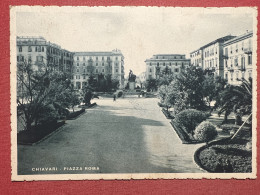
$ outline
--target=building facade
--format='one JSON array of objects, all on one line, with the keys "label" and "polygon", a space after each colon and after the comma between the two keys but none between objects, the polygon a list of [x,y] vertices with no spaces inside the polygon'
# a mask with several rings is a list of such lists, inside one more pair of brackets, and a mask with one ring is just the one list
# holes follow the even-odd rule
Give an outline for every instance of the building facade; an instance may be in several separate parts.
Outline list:
[{"label": "building facade", "polygon": [[252,77],[252,52],[253,46],[252,42],[253,36],[253,32],[251,31],[225,42],[225,43],[223,47],[224,52],[223,56],[224,70],[224,77],[230,84],[237,85],[241,84],[241,80],[243,79],[247,79],[247,80]]},{"label": "building facade", "polygon": [[17,44],[17,63],[20,64],[29,63],[32,65],[32,69],[36,71],[37,71],[41,69],[48,68],[53,70],[66,71],[71,72],[71,70],[73,62],[73,53],[63,49],[58,45],[50,42],[45,39],[42,37],[17,37],[16,46]]},{"label": "building facade", "polygon": [[200,48],[199,49],[194,51],[190,53],[191,65],[197,66],[202,68],[203,69],[204,69],[203,62],[203,50],[204,49]]},{"label": "building facade", "polygon": [[74,56],[73,75],[73,81],[72,79],[74,86],[78,89],[82,89],[87,83],[90,75],[91,75],[95,78],[98,79],[98,75],[102,75],[106,76],[111,75],[112,78],[115,79],[119,80],[120,88],[123,88],[124,84],[124,57],[120,50],[117,50],[117,49],[110,52],[75,52]]},{"label": "building facade", "polygon": [[217,75],[223,77],[224,75],[223,53],[223,44],[227,41],[231,39],[235,38],[235,36],[228,35],[215,40],[201,47],[193,52],[190,53],[191,60],[191,64],[197,66],[199,66],[204,70],[210,71],[212,74]]},{"label": "building facade", "polygon": [[[32,71],[43,71],[47,69],[53,71],[60,71],[67,72],[69,77],[71,77],[73,61],[73,53],[63,49],[58,45],[48,41],[42,37],[17,37],[16,40],[17,65],[17,66],[21,67],[17,69],[17,71],[22,70],[21,68],[27,65],[31,66]],[[20,77],[17,81],[17,95],[22,96],[24,91],[22,82]],[[23,75],[23,80],[27,80],[26,75]],[[23,74],[22,72],[19,73]]]},{"label": "building facade", "polygon": [[189,66],[190,64],[190,60],[185,58],[185,55],[179,54],[156,54],[158,55],[153,55],[153,57],[148,59],[145,61],[146,65],[146,79],[158,79],[162,75],[164,71],[167,71],[169,75],[170,74],[174,75],[178,75],[185,66]]}]

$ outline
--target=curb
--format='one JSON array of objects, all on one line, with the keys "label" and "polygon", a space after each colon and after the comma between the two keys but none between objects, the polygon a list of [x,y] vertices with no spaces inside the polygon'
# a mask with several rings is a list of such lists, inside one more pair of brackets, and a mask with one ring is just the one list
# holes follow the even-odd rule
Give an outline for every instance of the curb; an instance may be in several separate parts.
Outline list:
[{"label": "curb", "polygon": [[202,165],[201,161],[199,157],[200,152],[206,148],[215,144],[221,142],[229,140],[229,138],[223,138],[225,139],[217,140],[213,141],[208,144],[209,145],[204,145],[196,150],[194,154],[194,160],[197,165],[202,169],[208,172],[213,173],[217,173],[219,172],[215,172],[209,169],[203,165]]}]

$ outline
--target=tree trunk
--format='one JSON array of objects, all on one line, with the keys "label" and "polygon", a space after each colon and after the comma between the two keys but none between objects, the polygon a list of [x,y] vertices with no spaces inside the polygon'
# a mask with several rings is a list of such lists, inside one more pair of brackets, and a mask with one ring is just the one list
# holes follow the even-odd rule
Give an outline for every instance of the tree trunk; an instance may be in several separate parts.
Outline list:
[{"label": "tree trunk", "polygon": [[226,111],[224,115],[224,123],[226,123],[228,119],[228,115]]},{"label": "tree trunk", "polygon": [[237,125],[241,125],[242,123],[242,117],[238,114],[236,114],[235,117],[235,124]]}]

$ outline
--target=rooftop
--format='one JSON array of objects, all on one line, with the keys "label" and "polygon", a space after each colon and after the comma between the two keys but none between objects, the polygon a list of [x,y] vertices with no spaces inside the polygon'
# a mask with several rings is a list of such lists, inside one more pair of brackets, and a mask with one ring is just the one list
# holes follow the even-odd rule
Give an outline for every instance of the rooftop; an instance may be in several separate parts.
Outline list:
[{"label": "rooftop", "polygon": [[245,39],[249,37],[252,37],[253,35],[253,31],[249,31],[232,39],[225,42],[225,43],[223,44],[228,45],[232,43],[237,42],[241,40]]},{"label": "rooftop", "polygon": [[118,55],[122,55],[121,51],[120,50],[114,51],[115,50],[111,51],[101,51],[85,52],[74,52],[75,54],[75,56],[105,56]]}]

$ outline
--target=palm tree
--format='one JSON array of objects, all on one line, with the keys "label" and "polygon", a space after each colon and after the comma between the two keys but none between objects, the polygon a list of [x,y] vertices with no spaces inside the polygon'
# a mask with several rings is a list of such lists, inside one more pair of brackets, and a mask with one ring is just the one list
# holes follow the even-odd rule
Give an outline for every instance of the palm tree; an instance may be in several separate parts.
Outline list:
[{"label": "palm tree", "polygon": [[220,108],[218,113],[219,115],[223,113],[225,114],[224,122],[225,121],[226,121],[228,116],[233,112],[235,113],[236,119],[235,121],[237,125],[241,125],[242,123],[242,116],[251,114],[252,110],[252,81],[250,78],[249,81],[243,79],[241,85],[237,86],[229,85],[225,88],[223,92],[220,93]]}]

